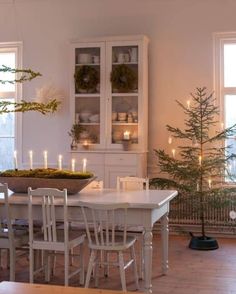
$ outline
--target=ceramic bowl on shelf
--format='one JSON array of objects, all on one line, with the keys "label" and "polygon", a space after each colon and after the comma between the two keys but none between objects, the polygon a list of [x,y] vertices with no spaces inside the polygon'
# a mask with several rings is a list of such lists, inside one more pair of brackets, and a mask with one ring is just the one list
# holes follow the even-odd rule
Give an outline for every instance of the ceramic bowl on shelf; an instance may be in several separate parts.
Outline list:
[{"label": "ceramic bowl on shelf", "polygon": [[85,64],[92,63],[92,55],[88,53],[80,53],[78,57],[78,62],[81,64]]},{"label": "ceramic bowl on shelf", "polygon": [[88,118],[91,123],[98,123],[99,121],[99,114],[94,114],[90,116],[88,117],[90,118]]},{"label": "ceramic bowl on shelf", "polygon": [[118,117],[118,116],[117,112],[112,112],[112,121],[117,121]]},{"label": "ceramic bowl on shelf", "polygon": [[126,121],[127,115],[127,113],[125,112],[119,112],[118,115],[118,121]]},{"label": "ceramic bowl on shelf", "polygon": [[89,118],[91,117],[92,113],[89,111],[82,111],[79,116],[81,122],[86,122],[84,123],[89,122]]}]

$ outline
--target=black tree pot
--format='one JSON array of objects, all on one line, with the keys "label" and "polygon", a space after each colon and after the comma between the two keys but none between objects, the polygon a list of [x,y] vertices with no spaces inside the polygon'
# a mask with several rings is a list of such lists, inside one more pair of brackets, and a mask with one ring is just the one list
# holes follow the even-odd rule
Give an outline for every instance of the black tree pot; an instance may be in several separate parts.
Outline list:
[{"label": "black tree pot", "polygon": [[192,237],[189,244],[189,248],[197,250],[215,250],[219,248],[217,240],[211,237],[203,236],[198,237],[194,236],[192,236]]}]

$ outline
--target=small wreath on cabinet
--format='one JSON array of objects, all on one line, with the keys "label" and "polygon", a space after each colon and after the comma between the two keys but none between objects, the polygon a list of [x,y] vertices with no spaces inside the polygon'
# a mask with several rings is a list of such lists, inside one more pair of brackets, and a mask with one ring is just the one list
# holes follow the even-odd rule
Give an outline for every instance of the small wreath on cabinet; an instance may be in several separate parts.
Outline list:
[{"label": "small wreath on cabinet", "polygon": [[110,80],[112,84],[112,88],[114,91],[123,92],[130,92],[136,90],[137,90],[137,86],[138,78],[137,72],[128,66],[124,64],[122,64],[114,67],[111,73]]},{"label": "small wreath on cabinet", "polygon": [[97,91],[97,87],[99,83],[100,77],[99,78],[99,73],[94,67],[86,65],[84,65],[77,68],[76,68],[74,76],[75,82],[75,87],[76,93],[85,93],[83,92],[92,93],[96,93]]}]

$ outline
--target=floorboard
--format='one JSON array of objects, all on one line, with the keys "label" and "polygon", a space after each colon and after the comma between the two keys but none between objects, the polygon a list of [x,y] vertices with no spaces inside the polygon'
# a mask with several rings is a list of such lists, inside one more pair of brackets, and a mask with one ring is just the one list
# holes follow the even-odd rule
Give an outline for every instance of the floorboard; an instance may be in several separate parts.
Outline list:
[{"label": "floorboard", "polygon": [[[184,236],[170,236],[169,261],[170,268],[167,276],[161,276],[160,245],[160,236],[154,236],[153,249],[154,247],[153,262],[153,293],[160,294],[168,294],[172,293],[179,294],[227,294],[236,293],[236,239],[218,238],[220,249],[212,251],[198,251],[189,249],[188,246],[189,239]],[[99,288],[119,290],[121,289],[119,274],[118,269],[111,269],[109,278],[100,277],[99,282]],[[28,259],[26,255],[17,258],[17,267],[16,280],[20,282],[28,282]],[[58,269],[51,282],[53,284],[63,284],[63,259],[61,256],[58,260]],[[133,277],[132,272],[129,268],[127,271],[127,284],[130,291],[135,290],[135,286],[133,282]],[[8,280],[9,272],[4,266],[4,269],[0,269],[0,281]],[[79,286],[78,277],[74,277],[69,285],[73,286]],[[43,275],[39,275],[35,281],[38,283],[44,283]],[[141,290],[143,290],[143,283],[141,280]],[[95,285],[91,282],[91,288]]]}]

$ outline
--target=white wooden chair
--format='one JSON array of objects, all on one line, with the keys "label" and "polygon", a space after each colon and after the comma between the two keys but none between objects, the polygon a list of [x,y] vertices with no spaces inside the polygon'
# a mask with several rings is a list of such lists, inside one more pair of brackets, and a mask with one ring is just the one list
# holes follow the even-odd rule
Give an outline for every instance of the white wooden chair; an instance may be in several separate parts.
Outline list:
[{"label": "white wooden chair", "polygon": [[[127,191],[144,190],[142,189],[148,190],[149,188],[149,179],[147,178],[143,178],[127,176],[125,177],[117,177],[117,190],[120,191]],[[127,229],[128,234],[134,235],[138,240],[139,238],[141,250],[140,251],[140,260],[139,275],[140,279],[144,279],[144,262],[143,258],[144,254],[143,249],[143,238],[144,230],[142,226],[136,226],[138,227],[133,226],[129,226]]]},{"label": "white wooden chair", "polygon": [[[69,278],[80,272],[80,283],[84,284],[84,272],[83,249],[83,245],[86,235],[84,234],[78,234],[78,232],[69,230],[67,206],[67,190],[59,191],[61,190],[50,188],[40,188],[33,190],[29,187],[28,191],[29,199],[29,236],[30,258],[30,283],[33,283],[34,275],[39,271],[45,269],[46,279],[50,281],[51,262],[50,261],[50,253],[60,252],[64,252],[64,284],[68,287]],[[43,223],[42,233],[34,233],[33,226],[33,221],[34,217],[33,210],[33,197],[37,197],[37,205],[41,204],[41,208]],[[70,250],[78,246],[80,247],[80,267],[73,272],[69,273],[69,254]],[[55,206],[59,200],[63,208],[63,219],[64,229],[57,229],[56,224]],[[35,271],[34,268],[34,250],[42,250],[44,254],[44,263],[43,267]]]},{"label": "white wooden chair", "polygon": [[15,273],[16,253],[16,249],[20,249],[28,244],[28,232],[25,230],[19,230],[13,229],[12,224],[12,219],[10,211],[10,207],[8,199],[9,195],[8,194],[8,185],[6,184],[0,184],[0,193],[4,193],[5,207],[5,211],[4,222],[3,220],[4,225],[0,226],[0,251],[2,250],[1,249],[5,249],[9,250],[10,264],[10,279],[11,281],[15,281]]},{"label": "white wooden chair", "polygon": [[[127,227],[126,220],[129,204],[125,203],[111,204],[102,204],[83,202],[78,203],[81,207],[86,229],[89,245],[91,251],[85,284],[85,288],[88,288],[93,268],[94,268],[95,282],[96,286],[98,286],[98,280],[97,269],[99,264],[103,265],[107,263],[110,265],[119,266],[122,287],[122,291],[126,291],[125,269],[132,265],[133,265],[134,276],[137,289],[139,288],[138,277],[135,254],[134,247],[136,240],[136,238],[132,236],[127,236]],[[100,254],[98,254],[99,251],[116,253],[118,256],[118,262],[99,261]],[[122,234],[116,234],[115,228],[116,214],[119,209],[122,216],[119,220],[124,229]],[[130,251],[130,259],[125,265],[123,253],[128,250]],[[92,218],[93,230],[91,231],[89,224]]]}]

